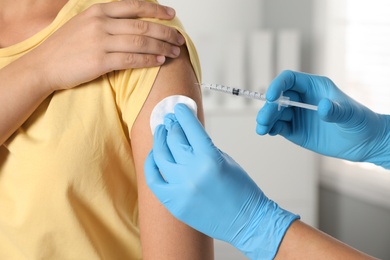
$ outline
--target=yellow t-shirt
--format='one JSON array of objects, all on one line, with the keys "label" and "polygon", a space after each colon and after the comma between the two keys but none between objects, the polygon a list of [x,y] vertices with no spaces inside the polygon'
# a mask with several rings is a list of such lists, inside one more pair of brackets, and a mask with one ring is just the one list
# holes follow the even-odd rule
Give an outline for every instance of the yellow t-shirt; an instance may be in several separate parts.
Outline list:
[{"label": "yellow t-shirt", "polygon": [[[130,142],[129,132],[150,91],[159,69],[155,68],[130,70],[114,72],[73,89],[55,92],[41,104],[31,116],[0,148],[0,259],[142,259],[139,233],[136,177]],[[0,69],[38,45],[69,19],[95,3],[105,1],[89,0],[70,0],[47,28],[21,43],[0,50]],[[179,21],[175,20],[160,22],[176,27],[186,38],[192,64],[199,80],[200,74],[200,67],[195,49],[190,40],[184,32]]]}]

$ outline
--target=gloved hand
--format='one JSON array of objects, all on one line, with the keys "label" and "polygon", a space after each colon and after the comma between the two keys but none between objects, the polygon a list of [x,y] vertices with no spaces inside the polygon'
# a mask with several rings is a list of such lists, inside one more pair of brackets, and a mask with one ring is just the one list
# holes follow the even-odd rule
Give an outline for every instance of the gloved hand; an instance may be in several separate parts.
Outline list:
[{"label": "gloved hand", "polygon": [[293,100],[315,105],[318,105],[318,112],[314,111],[292,107],[285,108],[279,111],[276,104],[267,102],[259,112],[257,116],[257,125],[256,132],[261,135],[269,134],[274,135],[278,134],[296,144],[318,153],[325,155],[357,162],[370,162],[390,169],[390,116],[377,114],[345,94],[328,78],[291,71],[284,71],[274,79],[266,93],[267,101],[276,101],[282,92]]},{"label": "gloved hand", "polygon": [[242,168],[230,157],[215,146],[201,124],[188,107],[183,104],[177,104],[175,108],[175,114],[170,114],[165,117],[164,125],[159,125],[155,131],[153,148],[145,163],[145,173],[147,184],[164,206],[177,218],[197,230],[211,237],[230,243],[252,259],[272,259],[275,255],[279,245],[286,231],[292,222],[299,217],[282,209],[274,201],[269,200]]}]

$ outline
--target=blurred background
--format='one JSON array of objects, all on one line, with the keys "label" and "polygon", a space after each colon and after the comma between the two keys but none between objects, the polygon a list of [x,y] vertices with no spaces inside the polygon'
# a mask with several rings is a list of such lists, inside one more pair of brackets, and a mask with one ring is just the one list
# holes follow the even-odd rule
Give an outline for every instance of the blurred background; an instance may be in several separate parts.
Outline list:
[{"label": "blurred background", "polygon": [[[203,82],[224,84],[251,90],[265,92],[271,80],[284,69],[289,69],[327,76],[333,80],[342,90],[378,113],[390,113],[390,87],[387,79],[390,74],[390,2],[382,0],[212,0],[185,1],[181,0],[160,0],[161,4],[172,6],[196,45],[202,65]],[[255,117],[263,103],[232,97],[222,94],[204,91],[203,96],[206,119],[206,128],[218,147],[232,156],[252,177],[267,195],[286,209],[301,215],[303,221],[322,230],[327,233],[358,249],[381,259],[390,259],[390,172],[371,165],[350,163],[320,156],[289,143],[281,137],[257,136],[255,132]],[[216,259],[246,259],[240,252],[224,242],[215,241]]]}]

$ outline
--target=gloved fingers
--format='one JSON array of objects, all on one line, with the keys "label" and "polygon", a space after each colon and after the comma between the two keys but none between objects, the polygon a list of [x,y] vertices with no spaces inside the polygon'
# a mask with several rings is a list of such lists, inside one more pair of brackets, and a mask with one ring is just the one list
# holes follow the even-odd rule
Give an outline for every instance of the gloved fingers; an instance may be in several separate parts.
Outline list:
[{"label": "gloved fingers", "polygon": [[149,188],[153,191],[159,186],[167,184],[164,179],[160,173],[159,169],[156,164],[154,160],[153,150],[148,155],[145,161],[144,166],[144,171],[146,182]]},{"label": "gloved fingers", "polygon": [[193,158],[191,157],[193,150],[187,139],[187,138],[181,126],[177,120],[175,115],[171,114],[164,117],[164,122],[168,130],[167,139],[167,144],[174,159],[176,163],[181,164],[189,164]]},{"label": "gloved fingers", "polygon": [[211,146],[214,147],[211,140],[203,126],[198,119],[186,105],[182,104],[177,104],[174,109],[176,117],[180,124],[186,136],[189,143],[194,151],[202,150]]},{"label": "gloved fingers", "polygon": [[257,124],[265,126],[272,126],[281,116],[281,111],[278,111],[278,105],[274,103],[272,103],[266,102],[266,103],[259,111],[257,115],[256,120]]},{"label": "gloved fingers", "polygon": [[321,119],[327,122],[340,123],[344,123],[349,122],[350,119],[351,121],[351,116],[353,113],[352,109],[349,103],[345,102],[341,104],[337,102],[332,101],[326,98],[325,98],[320,101],[320,102],[318,106],[318,113]]},{"label": "gloved fingers", "polygon": [[288,108],[284,108],[282,112],[281,111],[281,116],[279,120],[277,121],[284,121],[291,122],[294,116],[295,110],[295,109],[299,109],[300,108],[289,107]]},{"label": "gloved fingers", "polygon": [[324,77],[309,74],[300,72],[291,72],[294,74],[295,80],[294,85],[290,88],[293,90],[301,94],[306,94],[306,93],[314,88],[316,84],[314,83],[319,81],[322,82],[324,78]]},{"label": "gloved fingers", "polygon": [[[169,113],[164,119],[165,125],[160,125],[155,129],[153,151],[154,161],[165,181],[171,184],[178,183],[183,183],[186,177],[186,172],[185,167],[190,167],[187,165],[192,162],[191,154],[187,153],[186,148],[191,149],[187,142],[183,132],[174,115]],[[177,137],[175,140],[174,136]],[[183,163],[184,167],[182,167]]]},{"label": "gloved fingers", "polygon": [[157,160],[157,164],[158,166],[163,165],[164,162],[171,163],[175,163],[175,160],[167,143],[167,135],[168,133],[164,125],[158,125],[155,130],[154,136],[153,151],[154,154]]},{"label": "gloved fingers", "polygon": [[292,107],[282,108],[279,112],[276,104],[266,104],[259,112],[256,119],[257,123],[256,130],[257,134],[262,135],[269,133],[276,123],[280,121],[284,121],[289,122],[293,119],[294,113],[294,111]]},{"label": "gloved fingers", "polygon": [[289,90],[283,92],[283,96],[289,97],[291,99],[289,100],[300,102],[302,102],[301,98],[298,92]]},{"label": "gloved fingers", "polygon": [[277,77],[273,79],[268,89],[267,88],[266,96],[267,100],[271,102],[275,101],[280,97],[281,93],[286,91],[292,88],[295,84],[295,72],[288,70],[284,70],[286,71],[281,72]]},{"label": "gloved fingers", "polygon": [[304,94],[313,87],[313,82],[312,75],[300,72],[297,72],[289,70],[285,70],[278,75],[271,83],[267,91],[266,96],[267,100],[272,102],[276,100],[280,97],[281,93],[290,90],[294,91],[300,94]]},{"label": "gloved fingers", "polygon": [[285,121],[277,121],[269,131],[269,135],[271,136],[280,135],[285,137],[291,134],[292,129],[291,125],[292,124]]},{"label": "gloved fingers", "polygon": [[152,150],[147,157],[145,161],[144,167],[144,171],[146,182],[148,186],[161,203],[167,207],[170,212],[174,205],[171,205],[172,201],[172,197],[174,197],[174,194],[178,194],[177,189],[180,189],[181,186],[177,186],[168,182],[164,180],[163,176],[160,174],[160,170],[155,162],[155,156]]},{"label": "gloved fingers", "polygon": [[174,149],[179,145],[190,146],[190,145],[184,132],[182,128],[177,119],[175,114],[169,114],[164,117],[164,123],[168,133],[167,134],[167,143],[172,153],[174,153]]},{"label": "gloved fingers", "polygon": [[318,114],[320,118],[321,119],[327,122],[331,122],[335,119],[332,119],[336,116],[333,113],[334,109],[333,108],[333,102],[330,100],[326,98],[323,98],[318,105]]}]

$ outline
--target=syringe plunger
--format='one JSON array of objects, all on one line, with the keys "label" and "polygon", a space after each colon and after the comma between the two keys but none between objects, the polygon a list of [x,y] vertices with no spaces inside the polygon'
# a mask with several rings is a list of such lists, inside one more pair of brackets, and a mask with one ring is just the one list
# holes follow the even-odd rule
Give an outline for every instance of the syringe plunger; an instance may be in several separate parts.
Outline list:
[{"label": "syringe plunger", "polygon": [[[201,86],[211,90],[217,91],[233,95],[245,97],[259,100],[266,101],[266,98],[264,93],[263,93],[235,88],[218,84],[208,84],[202,83]],[[291,101],[289,97],[285,96],[283,96],[283,92],[282,91],[281,95],[278,100],[277,100],[273,102],[278,103],[279,109],[282,107],[294,106],[312,110],[317,110],[318,108],[317,106],[299,102],[293,101]]]}]

